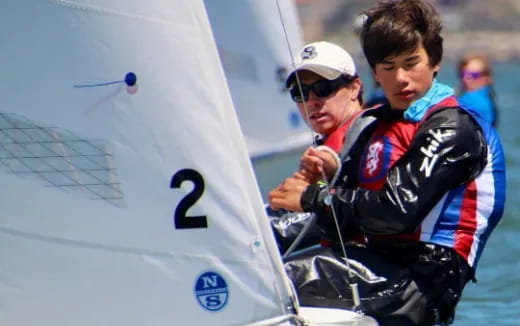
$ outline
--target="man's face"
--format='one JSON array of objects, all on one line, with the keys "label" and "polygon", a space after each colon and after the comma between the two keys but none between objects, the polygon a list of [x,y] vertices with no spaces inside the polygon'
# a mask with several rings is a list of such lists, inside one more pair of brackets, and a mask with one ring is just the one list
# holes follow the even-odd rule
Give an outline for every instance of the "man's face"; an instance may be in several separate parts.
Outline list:
[{"label": "man's face", "polygon": [[[338,126],[356,111],[356,107],[354,103],[357,103],[357,96],[361,86],[359,79],[356,79],[347,86],[342,86],[335,92],[325,97],[319,97],[311,90],[309,93],[307,101],[297,103],[300,114],[313,131],[323,135],[328,135],[334,131]],[[304,70],[298,73],[300,81],[303,85],[310,85],[325,78],[313,72]]]},{"label": "man's face", "polygon": [[411,103],[420,98],[428,91],[432,84],[434,73],[439,70],[439,65],[433,66],[430,65],[428,56],[422,44],[413,51],[385,58],[382,62],[376,64],[373,72],[374,78],[380,85],[390,103],[392,109],[403,110],[407,109]]},{"label": "man's face", "polygon": [[479,59],[472,59],[464,66],[460,72],[460,77],[463,90],[467,91],[471,91],[482,87],[490,84],[490,78],[486,71],[484,63]]}]

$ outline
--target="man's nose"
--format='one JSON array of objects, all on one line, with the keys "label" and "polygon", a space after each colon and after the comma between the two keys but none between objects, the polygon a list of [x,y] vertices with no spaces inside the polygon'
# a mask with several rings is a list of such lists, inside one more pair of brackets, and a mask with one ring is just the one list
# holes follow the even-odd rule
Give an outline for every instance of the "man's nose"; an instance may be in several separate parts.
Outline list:
[{"label": "man's nose", "polygon": [[316,106],[322,104],[323,100],[322,98],[317,96],[312,90],[309,90],[308,99],[307,101],[308,105]]},{"label": "man's nose", "polygon": [[397,82],[400,83],[407,83],[408,81],[408,71],[406,71],[406,69],[401,68],[397,68],[395,77]]}]

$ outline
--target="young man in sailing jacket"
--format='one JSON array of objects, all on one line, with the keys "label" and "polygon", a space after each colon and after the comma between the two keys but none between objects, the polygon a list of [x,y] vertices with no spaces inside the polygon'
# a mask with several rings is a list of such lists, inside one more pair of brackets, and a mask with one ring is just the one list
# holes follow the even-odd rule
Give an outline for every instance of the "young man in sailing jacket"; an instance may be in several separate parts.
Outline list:
[{"label": "young man in sailing jacket", "polygon": [[[430,3],[420,0],[381,1],[368,11],[361,35],[361,43],[375,79],[382,87],[389,105],[367,111],[362,115],[376,118],[357,135],[357,140],[342,158],[343,164],[338,181],[329,189],[318,184],[309,184],[295,178],[288,178],[280,188],[270,193],[271,207],[315,212],[324,234],[336,243],[339,239],[335,218],[341,233],[360,231],[365,235],[365,248],[354,250],[354,257],[388,280],[376,291],[379,295],[370,297],[370,293],[361,291],[361,308],[374,304],[368,311],[379,319],[381,325],[427,325],[451,323],[464,286],[474,275],[480,255],[490,234],[502,216],[505,199],[505,165],[501,143],[492,127],[458,105],[451,88],[435,81],[442,55],[441,25],[439,15]],[[301,295],[314,296],[305,291],[310,279],[300,267],[306,263],[296,261],[287,268]],[[325,291],[313,297],[333,297],[332,291]],[[329,282],[329,288],[338,289],[339,283]],[[315,286],[316,293],[326,286]],[[340,294],[337,301],[341,301],[344,294]]]},{"label": "young man in sailing jacket", "polygon": [[[322,41],[306,44],[294,58],[294,69],[287,75],[286,86],[302,117],[307,124],[317,135],[316,140],[318,147],[306,149],[306,153],[310,152],[333,162],[339,162],[338,154],[343,144],[345,132],[354,116],[362,110],[362,85],[357,73],[355,64],[349,53],[339,46],[329,42]],[[284,211],[271,211],[268,206],[267,212],[270,217],[277,241],[283,253],[288,248],[311,216],[307,214],[301,214]],[[314,182],[321,178],[321,170],[308,168],[297,171],[294,175],[310,182]],[[301,243],[299,247],[315,244],[320,240],[319,232],[310,232]]]}]

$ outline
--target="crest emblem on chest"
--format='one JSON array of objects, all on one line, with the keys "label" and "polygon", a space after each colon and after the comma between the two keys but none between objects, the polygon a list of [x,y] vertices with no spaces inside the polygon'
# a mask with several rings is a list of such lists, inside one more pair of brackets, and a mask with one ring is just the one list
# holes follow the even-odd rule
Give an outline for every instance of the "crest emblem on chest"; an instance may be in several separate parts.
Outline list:
[{"label": "crest emblem on chest", "polygon": [[381,179],[385,176],[388,169],[388,165],[390,160],[390,144],[387,138],[383,136],[372,140],[369,144],[364,153],[361,162],[361,169],[360,173],[362,182],[373,182]]}]

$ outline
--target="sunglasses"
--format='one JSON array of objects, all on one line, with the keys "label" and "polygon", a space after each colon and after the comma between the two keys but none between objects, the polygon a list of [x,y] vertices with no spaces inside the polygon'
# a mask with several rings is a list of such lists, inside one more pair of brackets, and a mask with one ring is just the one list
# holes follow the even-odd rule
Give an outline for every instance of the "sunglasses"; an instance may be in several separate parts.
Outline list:
[{"label": "sunglasses", "polygon": [[486,75],[484,72],[476,72],[465,70],[464,69],[461,73],[461,78],[464,79],[472,79],[474,80],[482,77]]},{"label": "sunglasses", "polygon": [[300,86],[296,84],[293,85],[290,90],[291,97],[293,101],[299,103],[303,102],[308,101],[309,96],[309,92],[312,90],[315,95],[321,98],[329,96],[334,93],[342,86],[347,84],[351,81],[344,77],[341,77],[331,81],[324,79],[317,81],[309,85],[305,84],[301,84]]}]

